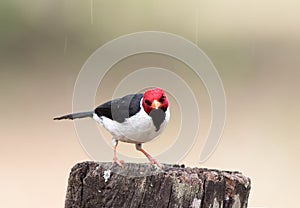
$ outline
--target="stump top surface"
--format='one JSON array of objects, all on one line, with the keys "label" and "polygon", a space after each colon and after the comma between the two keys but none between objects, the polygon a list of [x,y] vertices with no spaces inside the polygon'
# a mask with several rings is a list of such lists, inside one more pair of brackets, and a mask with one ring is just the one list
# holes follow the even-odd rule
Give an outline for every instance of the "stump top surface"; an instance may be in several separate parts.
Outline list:
[{"label": "stump top surface", "polygon": [[243,208],[247,207],[247,202],[251,186],[251,180],[238,171],[230,171],[193,167],[184,167],[184,165],[177,165],[165,164],[163,169],[147,163],[125,163],[122,168],[119,165],[108,162],[94,162],[88,161],[77,164],[72,168],[69,179],[65,207],[144,207],[197,207],[201,208],[212,207],[219,207],[228,208],[239,207]]}]

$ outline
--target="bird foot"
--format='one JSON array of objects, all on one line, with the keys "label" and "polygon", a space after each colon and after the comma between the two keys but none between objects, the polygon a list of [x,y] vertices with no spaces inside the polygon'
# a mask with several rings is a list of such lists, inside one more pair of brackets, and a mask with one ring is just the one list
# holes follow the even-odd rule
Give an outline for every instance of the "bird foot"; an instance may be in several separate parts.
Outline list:
[{"label": "bird foot", "polygon": [[113,163],[115,163],[122,167],[123,167],[124,161],[122,160],[120,160],[116,157],[113,158]]},{"label": "bird foot", "polygon": [[158,161],[153,158],[149,159],[150,163],[154,165],[156,165],[161,169],[165,168],[164,167],[164,165],[160,164]]}]

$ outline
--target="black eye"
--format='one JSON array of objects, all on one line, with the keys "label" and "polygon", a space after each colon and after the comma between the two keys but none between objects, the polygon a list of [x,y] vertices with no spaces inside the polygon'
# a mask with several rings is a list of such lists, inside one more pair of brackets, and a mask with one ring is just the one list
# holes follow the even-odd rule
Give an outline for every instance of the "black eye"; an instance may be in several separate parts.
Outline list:
[{"label": "black eye", "polygon": [[148,100],[145,100],[145,103],[149,106],[151,106],[152,103]]},{"label": "black eye", "polygon": [[160,103],[161,101],[161,103],[165,100],[165,96],[163,95],[162,95],[159,100]]}]

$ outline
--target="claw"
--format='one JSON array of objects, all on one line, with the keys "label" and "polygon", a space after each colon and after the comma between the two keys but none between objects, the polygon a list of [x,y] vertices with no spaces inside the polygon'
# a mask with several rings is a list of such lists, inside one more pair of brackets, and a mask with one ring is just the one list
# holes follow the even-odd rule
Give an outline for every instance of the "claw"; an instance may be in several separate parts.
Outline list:
[{"label": "claw", "polygon": [[122,167],[123,167],[124,161],[122,160],[120,160],[116,157],[113,158],[113,163],[115,163]]},{"label": "claw", "polygon": [[156,165],[161,169],[165,168],[164,167],[164,165],[160,164],[158,161],[151,157],[152,158],[148,158],[151,164]]}]

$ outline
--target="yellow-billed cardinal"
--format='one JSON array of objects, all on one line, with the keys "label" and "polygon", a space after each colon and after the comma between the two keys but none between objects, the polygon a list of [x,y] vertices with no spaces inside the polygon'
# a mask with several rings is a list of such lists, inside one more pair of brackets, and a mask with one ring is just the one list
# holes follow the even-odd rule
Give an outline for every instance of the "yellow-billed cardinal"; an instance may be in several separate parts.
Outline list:
[{"label": "yellow-billed cardinal", "polygon": [[122,166],[123,161],[118,160],[116,154],[116,149],[119,141],[131,143],[135,144],[137,150],[142,152],[149,160],[152,164],[156,164],[160,167],[164,167],[142,148],[142,143],[150,141],[162,133],[168,123],[170,116],[169,105],[167,97],[164,91],[159,88],[148,89],[144,94],[130,94],[120,98],[109,101],[99,106],[94,111],[83,112],[65,115],[60,117],[54,118],[54,120],[69,119],[73,120],[73,119],[89,117],[94,119],[112,134],[112,140],[114,153],[113,162]]}]

